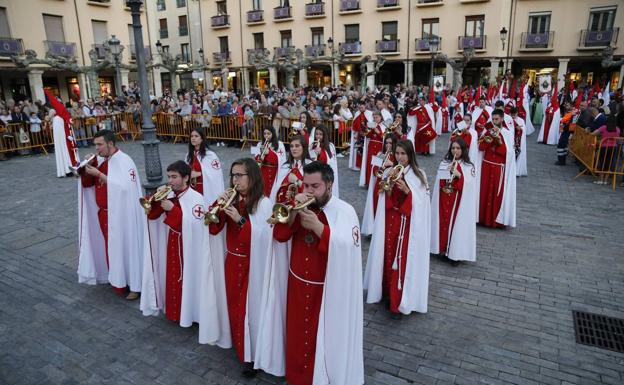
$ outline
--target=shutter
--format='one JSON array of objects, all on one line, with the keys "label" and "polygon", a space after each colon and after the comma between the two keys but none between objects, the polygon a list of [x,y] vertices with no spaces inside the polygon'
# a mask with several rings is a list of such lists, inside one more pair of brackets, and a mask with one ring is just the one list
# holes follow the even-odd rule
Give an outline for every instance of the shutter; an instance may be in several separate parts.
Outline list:
[{"label": "shutter", "polygon": [[60,42],[65,42],[64,32],[63,25],[62,16],[48,15],[43,14],[43,18],[45,31],[47,40],[51,41]]},{"label": "shutter", "polygon": [[92,25],[94,41],[95,44],[102,44],[106,42],[108,38],[107,25],[106,21],[102,21],[92,20]]},{"label": "shutter", "polygon": [[4,37],[6,38],[11,37],[11,35],[7,17],[6,8],[0,8],[0,37]]}]

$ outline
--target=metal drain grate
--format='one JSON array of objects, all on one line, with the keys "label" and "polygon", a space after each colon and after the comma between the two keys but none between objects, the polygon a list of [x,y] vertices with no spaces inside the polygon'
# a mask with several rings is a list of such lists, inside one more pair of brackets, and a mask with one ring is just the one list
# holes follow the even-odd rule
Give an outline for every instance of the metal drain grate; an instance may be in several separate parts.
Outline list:
[{"label": "metal drain grate", "polygon": [[591,313],[577,311],[573,311],[573,315],[576,339],[577,344],[578,343],[624,353],[624,319],[615,318]]}]

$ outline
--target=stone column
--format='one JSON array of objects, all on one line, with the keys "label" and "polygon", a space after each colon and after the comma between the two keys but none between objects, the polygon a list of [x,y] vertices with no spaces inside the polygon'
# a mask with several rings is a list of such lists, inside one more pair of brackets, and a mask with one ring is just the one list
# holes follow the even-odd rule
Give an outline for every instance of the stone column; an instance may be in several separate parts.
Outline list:
[{"label": "stone column", "polygon": [[241,72],[243,80],[243,92],[244,94],[248,93],[251,87],[250,86],[250,73],[249,69],[245,68],[241,69]]},{"label": "stone column", "polygon": [[162,87],[161,70],[158,68],[153,68],[152,71],[152,75],[154,87],[154,95],[157,97],[161,96],[163,92]]},{"label": "stone column", "polygon": [[[372,91],[375,87],[375,75],[371,75],[367,77],[366,82],[367,88],[371,89]],[[366,68],[367,72],[375,71],[374,70],[374,63],[370,62],[367,62],[366,64]]]},{"label": "stone column", "polygon": [[[445,74],[446,83],[453,87],[453,82],[454,76],[453,69],[450,64],[446,63]],[[461,87],[461,85],[460,85],[457,87]]]},{"label": "stone column", "polygon": [[221,78],[222,89],[223,91],[228,92],[229,90],[229,86],[228,81],[229,69],[227,68],[222,69]]},{"label": "stone column", "polygon": [[32,100],[38,100],[45,101],[45,95],[43,90],[43,86],[42,75],[44,71],[40,69],[31,69],[28,73],[28,79],[30,87],[31,94]]},{"label": "stone column", "polygon": [[559,65],[557,75],[557,89],[560,90],[564,88],[565,86],[565,79],[567,72],[568,64],[570,60],[570,58],[560,58],[559,61]]},{"label": "stone column", "polygon": [[88,97],[87,92],[88,87],[87,85],[87,81],[86,77],[84,73],[79,73],[78,75],[77,73],[77,78],[80,91],[80,100],[84,102],[86,102],[86,101]]},{"label": "stone column", "polygon": [[619,77],[618,84],[617,88],[621,88],[624,87],[624,63],[620,68],[619,73]]},{"label": "stone column", "polygon": [[308,85],[307,68],[303,68],[299,70],[299,86],[306,86]]},{"label": "stone column", "polygon": [[339,63],[333,63],[332,66],[332,76],[333,82],[332,86],[334,86],[340,83],[340,67]]},{"label": "stone column", "polygon": [[171,87],[171,94],[175,96],[179,87],[179,76],[177,72],[173,72],[172,74],[170,71]]},{"label": "stone column", "polygon": [[499,60],[497,59],[490,59],[491,66],[490,69],[490,73],[489,82],[491,83],[495,83],[496,81],[496,77],[498,76],[499,66]]},{"label": "stone column", "polygon": [[409,60],[407,60],[403,63],[405,63],[405,67],[404,82],[406,86],[410,86],[408,85],[412,82],[413,74],[413,66],[414,62]]},{"label": "stone column", "polygon": [[278,82],[277,71],[275,67],[269,67],[269,78],[270,86],[274,86],[272,85],[278,86]]},{"label": "stone column", "polygon": [[[3,98],[4,96],[4,100],[8,100],[13,98],[11,91],[11,88],[10,83],[8,77],[4,76],[3,75],[0,79],[4,93]],[[44,101],[43,99],[42,102]]]},{"label": "stone column", "polygon": [[131,72],[127,69],[122,68],[120,71],[121,85],[123,85],[127,87],[129,86],[129,72]]}]

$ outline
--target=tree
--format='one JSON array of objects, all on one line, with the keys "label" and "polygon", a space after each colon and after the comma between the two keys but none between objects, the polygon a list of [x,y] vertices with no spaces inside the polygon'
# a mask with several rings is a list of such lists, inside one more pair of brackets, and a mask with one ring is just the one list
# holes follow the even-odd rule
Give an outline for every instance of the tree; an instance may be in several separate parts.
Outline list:
[{"label": "tree", "polygon": [[453,70],[453,78],[452,89],[456,92],[462,87],[463,83],[463,71],[467,65],[472,59],[474,56],[475,52],[473,48],[464,48],[462,54],[462,58],[456,60],[449,58],[446,54],[438,53],[435,58],[437,60],[442,61],[450,65]]}]

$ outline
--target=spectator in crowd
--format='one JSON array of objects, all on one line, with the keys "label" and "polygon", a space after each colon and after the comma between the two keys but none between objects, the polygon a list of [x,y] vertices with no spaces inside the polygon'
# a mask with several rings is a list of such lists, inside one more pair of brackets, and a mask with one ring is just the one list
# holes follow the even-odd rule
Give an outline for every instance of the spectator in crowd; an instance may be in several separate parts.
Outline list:
[{"label": "spectator in crowd", "polygon": [[607,172],[612,172],[619,160],[617,157],[617,142],[615,138],[620,136],[621,128],[617,126],[617,123],[615,115],[611,115],[606,119],[605,123],[591,133],[594,135],[600,136],[600,149],[597,161],[597,169],[600,171],[605,171],[605,173],[601,173],[596,181],[594,181],[595,184],[604,185],[608,184],[607,179],[612,176]]}]

